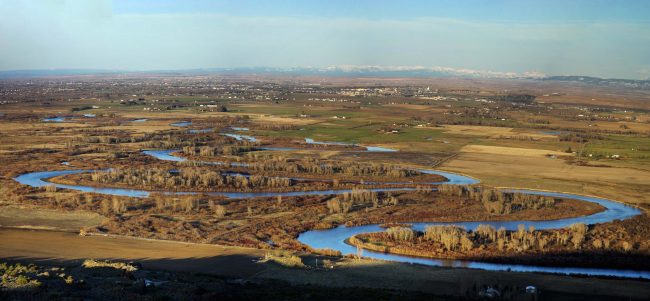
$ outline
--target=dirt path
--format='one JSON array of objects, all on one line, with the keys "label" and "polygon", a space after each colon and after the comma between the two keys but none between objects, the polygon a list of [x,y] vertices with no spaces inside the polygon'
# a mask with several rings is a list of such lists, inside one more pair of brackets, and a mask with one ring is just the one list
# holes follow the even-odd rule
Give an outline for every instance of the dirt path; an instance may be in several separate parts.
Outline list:
[{"label": "dirt path", "polygon": [[248,277],[265,270],[264,266],[252,261],[264,255],[264,250],[235,247],[153,240],[149,240],[121,237],[89,236],[84,237],[71,233],[48,231],[40,231],[9,229],[0,229],[0,258],[11,260],[18,260],[32,262],[48,262],[53,263],[70,261],[74,262],[89,258],[100,259],[113,259],[139,262],[146,268],[172,271],[195,272],[225,275],[240,277]]}]

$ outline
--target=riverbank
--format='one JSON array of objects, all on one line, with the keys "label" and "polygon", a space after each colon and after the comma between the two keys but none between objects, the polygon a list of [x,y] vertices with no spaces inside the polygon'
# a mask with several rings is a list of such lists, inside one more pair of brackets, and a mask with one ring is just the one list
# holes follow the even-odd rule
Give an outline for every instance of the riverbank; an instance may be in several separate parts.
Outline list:
[{"label": "riverbank", "polygon": [[[579,224],[567,228],[539,231],[531,229],[498,232],[493,228],[481,226],[468,232],[461,228],[459,233],[448,228],[428,229],[423,233],[400,227],[395,227],[384,232],[361,233],[348,238],[345,242],[353,246],[376,252],[426,258],[461,261],[477,261],[501,264],[539,266],[564,268],[568,267],[613,269],[645,271],[650,270],[650,258],[645,255],[649,246],[644,238],[644,232],[623,239],[605,234],[617,226],[624,226],[624,222],[616,221],[612,223],[583,227]],[[628,223],[646,224],[650,219],[647,215],[633,217]],[[430,234],[442,234],[440,238]]]}]

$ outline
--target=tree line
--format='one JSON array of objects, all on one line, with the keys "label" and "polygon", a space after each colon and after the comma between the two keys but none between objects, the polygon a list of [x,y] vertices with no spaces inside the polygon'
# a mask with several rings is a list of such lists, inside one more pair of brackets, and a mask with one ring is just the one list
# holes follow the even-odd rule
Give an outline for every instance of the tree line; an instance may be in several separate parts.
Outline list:
[{"label": "tree line", "polygon": [[363,189],[356,189],[356,188],[351,191],[345,193],[338,197],[328,200],[326,204],[330,214],[341,213],[347,213],[356,208],[377,208],[381,206],[386,206],[390,205],[394,206],[399,204],[399,199],[395,197],[390,193],[384,193],[380,194],[371,190]]},{"label": "tree line", "polygon": [[353,177],[374,176],[380,176],[396,178],[401,178],[417,176],[423,174],[417,171],[406,169],[391,165],[379,163],[360,163],[349,161],[325,162],[312,158],[289,161],[283,158],[275,160],[268,160],[250,163],[249,168],[256,171],[266,171],[296,173],[308,173],[324,175],[341,175]]},{"label": "tree line", "polygon": [[248,152],[253,151],[256,149],[254,146],[246,145],[222,145],[217,147],[215,146],[185,146],[181,149],[183,153],[191,156],[208,156],[231,155],[239,155]]},{"label": "tree line", "polygon": [[282,188],[292,186],[292,180],[288,178],[259,176],[255,175],[246,176],[239,174],[224,174],[210,170],[191,168],[182,168],[178,170],[170,170],[154,168],[117,168],[106,172],[99,171],[90,174],[90,179],[96,182],[108,184],[124,184],[130,186],[141,186],[172,190],[176,190],[180,188],[207,190],[218,188],[252,189],[261,187],[268,188]]},{"label": "tree line", "polygon": [[556,201],[554,197],[516,192],[509,192],[486,187],[478,186],[450,185],[444,184],[439,186],[438,190],[444,195],[457,197],[475,201],[481,202],[488,212],[492,214],[509,214],[518,211],[529,209],[537,210],[543,208],[553,207]]},{"label": "tree line", "polygon": [[[613,250],[627,252],[632,251],[633,245],[626,241],[618,241],[607,238],[597,238],[590,235],[588,226],[582,223],[576,223],[561,229],[540,231],[531,226],[527,230],[524,225],[519,225],[517,230],[511,231],[502,227],[498,229],[490,225],[482,224],[472,231],[468,231],[464,228],[452,225],[434,225],[426,227],[423,232],[417,231],[407,227],[399,226],[392,227],[375,237],[375,243],[381,243],[382,238],[398,243],[399,246],[421,250],[427,249],[433,251],[438,248],[445,251],[466,252],[488,249],[493,251],[519,253],[524,253],[528,251],[571,250],[593,249],[598,250]],[[417,248],[418,244],[427,246],[422,248]]]}]

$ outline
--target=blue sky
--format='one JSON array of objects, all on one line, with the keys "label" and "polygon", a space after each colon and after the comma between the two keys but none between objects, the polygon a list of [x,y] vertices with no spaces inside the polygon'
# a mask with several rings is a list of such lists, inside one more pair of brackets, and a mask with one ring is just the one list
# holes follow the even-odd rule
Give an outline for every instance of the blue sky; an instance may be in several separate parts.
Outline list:
[{"label": "blue sky", "polygon": [[650,1],[555,0],[533,1],[519,0],[421,1],[341,0],[319,1],[278,1],[128,0],[54,0],[24,1],[0,0],[0,70],[72,68],[140,70],[262,66],[279,67],[355,65],[402,66],[438,66],[507,72],[537,71],[553,75],[573,74],[644,79],[650,77]]}]

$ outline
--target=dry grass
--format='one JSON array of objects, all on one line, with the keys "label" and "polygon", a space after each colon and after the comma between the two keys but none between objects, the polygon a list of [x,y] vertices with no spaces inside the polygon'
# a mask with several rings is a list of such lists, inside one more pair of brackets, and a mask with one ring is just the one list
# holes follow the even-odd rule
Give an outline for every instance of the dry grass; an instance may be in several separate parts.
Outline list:
[{"label": "dry grass", "polygon": [[168,121],[163,124],[160,122],[154,122],[146,121],[148,122],[136,123],[132,123],[116,126],[105,126],[96,128],[99,130],[115,130],[127,132],[152,133],[159,131],[163,131],[172,129],[175,127],[169,126],[169,123],[173,123],[172,121]]},{"label": "dry grass", "polygon": [[84,260],[88,258],[95,258],[99,260],[111,260],[117,258],[121,261],[133,261],[146,263],[146,268],[153,269],[161,269],[173,271],[186,271],[221,274],[239,276],[250,276],[261,271],[264,267],[254,263],[250,258],[258,258],[264,256],[264,251],[250,248],[188,243],[120,237],[88,236],[80,236],[74,233],[70,233],[47,231],[28,231],[22,230],[0,229],[0,258],[20,257],[65,260]]},{"label": "dry grass", "polygon": [[[593,88],[589,91],[586,89],[566,89],[567,94],[559,96],[542,96],[537,99],[538,102],[551,103],[577,104],[588,105],[595,105],[608,107],[631,108],[650,109],[647,99],[647,96],[643,96],[636,92],[630,92],[627,96],[624,89],[620,88],[620,89],[613,88],[609,90],[606,88]],[[612,91],[610,90],[619,90],[617,91]]]},{"label": "dry grass", "polygon": [[138,268],[132,264],[120,262],[115,262],[104,260],[87,259],[83,262],[82,266],[86,268],[90,268],[107,267],[116,269],[120,269],[129,272],[133,272],[138,270]]},{"label": "dry grass", "polygon": [[450,134],[472,135],[483,136],[509,135],[513,135],[513,128],[504,127],[482,126],[460,125],[444,125],[444,131]]},{"label": "dry grass", "polygon": [[409,104],[387,104],[389,105],[384,105],[388,108],[392,108],[390,109],[396,108],[400,108],[419,111],[440,112],[444,112],[445,110],[440,108],[436,108],[429,105]]},{"label": "dry grass", "polygon": [[[588,121],[568,120],[564,120],[558,117],[549,116],[544,118],[550,121],[552,126],[560,127],[565,128],[577,128],[599,130],[619,131],[623,130],[620,126],[624,124],[629,127],[629,131],[630,130],[641,132],[646,132],[650,131],[650,123],[623,121],[618,122],[612,121]],[[641,116],[641,120],[644,119],[642,114]]]},{"label": "dry grass", "polygon": [[547,155],[566,156],[573,156],[573,154],[563,152],[546,150],[540,149],[518,148],[510,147],[492,146],[480,145],[468,145],[460,149],[461,153],[475,153],[479,154],[502,155],[510,156],[533,157],[546,157]]},{"label": "dry grass", "polygon": [[527,136],[535,139],[556,140],[557,136],[538,133],[533,133],[529,131],[524,131],[520,129],[516,129],[507,127],[479,126],[467,125],[444,125],[443,130],[448,134],[456,135],[479,136],[483,136],[493,138],[497,138],[501,136],[509,137],[514,136]]},{"label": "dry grass", "polygon": [[650,203],[650,172],[631,168],[605,167],[597,167],[570,165],[561,159],[546,158],[547,150],[534,150],[497,147],[475,146],[465,146],[459,156],[443,164],[442,169],[465,174],[481,179],[485,184],[495,186],[528,188],[570,192],[582,194],[595,195],[631,203]]},{"label": "dry grass", "polygon": [[0,226],[5,227],[9,227],[31,229],[40,229],[57,230],[74,232],[85,227],[91,227],[100,225],[106,218],[96,213],[81,211],[70,212],[66,211],[47,209],[30,206],[7,205],[0,207]]},{"label": "dry grass", "polygon": [[274,251],[265,253],[264,259],[260,262],[273,262],[281,265],[285,267],[294,268],[304,268],[305,266],[300,257],[288,252],[278,251]]},{"label": "dry grass", "polygon": [[300,119],[294,118],[290,118],[274,116],[254,115],[252,120],[253,122],[260,123],[277,123],[281,124],[300,125],[305,125],[310,124],[316,122],[316,120],[309,118]]}]

